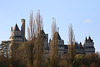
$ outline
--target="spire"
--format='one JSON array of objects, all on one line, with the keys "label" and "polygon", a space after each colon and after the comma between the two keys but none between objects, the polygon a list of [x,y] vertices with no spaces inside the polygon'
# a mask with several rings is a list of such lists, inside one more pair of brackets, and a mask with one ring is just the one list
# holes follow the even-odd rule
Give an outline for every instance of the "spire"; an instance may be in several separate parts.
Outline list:
[{"label": "spire", "polygon": [[91,37],[89,35],[88,40],[91,40]]},{"label": "spire", "polygon": [[90,42],[94,42],[93,41],[89,35],[88,39]]},{"label": "spire", "polygon": [[51,41],[51,37],[49,40],[49,44]]},{"label": "spire", "polygon": [[52,21],[52,29],[51,27],[52,31],[51,34],[52,38],[50,39],[53,39],[54,35],[57,31],[56,24],[56,20],[53,16]]},{"label": "spire", "polygon": [[82,44],[80,41],[79,48],[82,49],[82,47],[83,49]]},{"label": "spire", "polygon": [[84,43],[88,42],[87,41],[87,38],[86,36]]},{"label": "spire", "polygon": [[57,27],[58,39],[59,40],[61,40],[61,38],[59,34],[59,27]]},{"label": "spire", "polygon": [[58,26],[57,31],[59,34],[59,28]]},{"label": "spire", "polygon": [[20,31],[17,24],[16,24],[14,28],[14,31]]},{"label": "spire", "polygon": [[59,31],[58,33],[58,40],[61,40],[61,38],[59,34]]},{"label": "spire", "polygon": [[11,27],[11,31],[13,31],[13,27]]},{"label": "spire", "polygon": [[81,41],[79,45],[82,45]]}]

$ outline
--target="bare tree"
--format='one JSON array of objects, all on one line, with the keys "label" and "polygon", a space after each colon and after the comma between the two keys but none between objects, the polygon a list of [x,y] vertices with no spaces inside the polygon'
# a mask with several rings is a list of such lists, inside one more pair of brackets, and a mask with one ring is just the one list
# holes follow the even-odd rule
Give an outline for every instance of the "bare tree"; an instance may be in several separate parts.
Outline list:
[{"label": "bare tree", "polygon": [[58,32],[56,32],[57,28],[56,30],[56,22],[54,18],[53,17],[52,26],[52,40],[50,42],[50,56],[49,54],[50,58],[50,65],[49,66],[53,67],[57,67],[58,65],[58,58],[59,60],[58,56],[59,58],[58,51]]},{"label": "bare tree", "polygon": [[75,37],[73,31],[72,25],[73,24],[69,25],[69,40],[68,53],[68,57],[69,67],[73,67],[74,65],[74,63],[73,63],[76,52],[75,49]]},{"label": "bare tree", "polygon": [[52,39],[51,37],[52,40],[55,33],[56,31],[57,33],[56,23],[56,19],[54,18],[52,18],[52,31],[51,35]]},{"label": "bare tree", "polygon": [[69,27],[69,33],[68,31],[69,35],[69,45],[74,45],[75,43],[75,37],[73,31],[72,24],[70,24]]},{"label": "bare tree", "polygon": [[40,32],[43,28],[43,21],[41,16],[40,15],[40,10],[39,10],[36,16],[36,24],[37,34],[41,33]]},{"label": "bare tree", "polygon": [[58,32],[55,32],[55,33],[52,40],[51,39],[50,46],[50,66],[53,67],[57,67],[58,65],[59,58],[58,47]]},{"label": "bare tree", "polygon": [[34,40],[35,36],[34,31],[35,21],[33,19],[33,11],[31,11],[30,16],[29,25],[27,29],[28,35],[28,44],[27,48],[26,48],[28,52],[27,53],[27,63],[28,67],[32,67],[33,66],[34,56],[35,54],[32,53],[35,51],[33,51],[35,48],[35,43],[34,45],[35,39]]},{"label": "bare tree", "polygon": [[[32,41],[34,45],[33,48],[33,57],[34,55],[33,60],[34,58],[33,62],[33,66],[36,67],[43,67],[44,65],[44,54],[43,43],[43,39],[42,28],[43,30],[42,17],[40,15],[40,11],[39,11],[36,16],[36,20],[34,22],[34,26],[33,29],[34,27],[33,31],[34,29],[34,34],[35,36]],[[36,21],[36,24],[35,22]]]},{"label": "bare tree", "polygon": [[[34,31],[35,21],[33,19],[33,11],[31,11],[30,15],[30,19],[28,29],[27,27],[28,35],[28,40],[32,40],[34,35]],[[34,21],[34,22],[33,23],[33,21]]]}]

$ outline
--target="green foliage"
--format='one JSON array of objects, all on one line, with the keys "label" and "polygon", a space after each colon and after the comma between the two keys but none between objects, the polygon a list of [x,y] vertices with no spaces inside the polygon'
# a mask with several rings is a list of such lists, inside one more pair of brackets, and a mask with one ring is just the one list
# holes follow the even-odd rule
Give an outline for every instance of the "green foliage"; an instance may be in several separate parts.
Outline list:
[{"label": "green foliage", "polygon": [[84,58],[84,55],[80,54],[77,54],[75,57],[76,60],[79,60]]},{"label": "green foliage", "polygon": [[100,58],[99,58],[97,53],[93,53],[91,54],[83,55],[79,54],[75,56],[74,65],[74,67],[99,67],[100,65],[100,61],[99,63],[100,59]]},{"label": "green foliage", "polygon": [[81,61],[84,57],[85,56],[81,54],[77,54],[75,57],[74,62],[74,66],[77,67],[80,65]]}]

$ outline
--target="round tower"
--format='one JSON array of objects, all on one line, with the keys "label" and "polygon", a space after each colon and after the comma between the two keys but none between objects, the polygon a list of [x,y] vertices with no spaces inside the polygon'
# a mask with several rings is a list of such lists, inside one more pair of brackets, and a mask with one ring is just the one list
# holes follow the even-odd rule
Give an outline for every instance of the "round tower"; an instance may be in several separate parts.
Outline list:
[{"label": "round tower", "polygon": [[22,39],[23,43],[25,40],[25,19],[21,19],[21,27]]}]

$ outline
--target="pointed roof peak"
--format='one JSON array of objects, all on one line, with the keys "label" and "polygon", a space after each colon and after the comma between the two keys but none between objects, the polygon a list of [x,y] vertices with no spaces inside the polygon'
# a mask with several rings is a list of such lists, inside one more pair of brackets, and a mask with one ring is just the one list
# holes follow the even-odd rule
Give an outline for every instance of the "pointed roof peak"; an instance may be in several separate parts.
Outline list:
[{"label": "pointed roof peak", "polygon": [[81,41],[80,44],[81,45],[82,45]]},{"label": "pointed roof peak", "polygon": [[50,43],[51,39],[51,37],[49,40]]},{"label": "pointed roof peak", "polygon": [[85,39],[84,43],[88,42],[87,41],[87,37],[85,37]]},{"label": "pointed roof peak", "polygon": [[87,39],[87,36],[84,38]]},{"label": "pointed roof peak", "polygon": [[88,39],[91,40],[91,37],[89,35]]},{"label": "pointed roof peak", "polygon": [[18,26],[16,22],[15,28],[14,26],[14,31],[20,31]]},{"label": "pointed roof peak", "polygon": [[58,33],[58,39],[61,40],[61,38],[59,32]]},{"label": "pointed roof peak", "polygon": [[88,39],[90,42],[94,42],[93,41],[89,35]]}]

